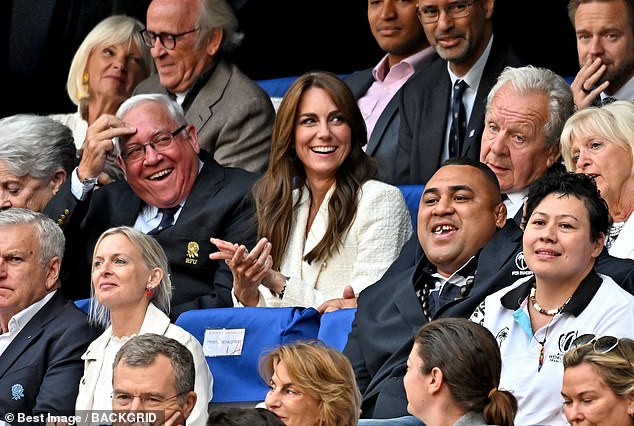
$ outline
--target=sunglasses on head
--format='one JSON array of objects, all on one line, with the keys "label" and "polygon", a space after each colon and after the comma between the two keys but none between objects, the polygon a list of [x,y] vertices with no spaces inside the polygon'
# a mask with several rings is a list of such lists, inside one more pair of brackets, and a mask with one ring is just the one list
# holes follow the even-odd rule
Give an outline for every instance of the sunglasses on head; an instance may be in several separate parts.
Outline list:
[{"label": "sunglasses on head", "polygon": [[595,334],[583,334],[572,341],[569,350],[575,349],[575,348],[589,344],[593,344],[593,350],[598,353],[605,353],[609,352],[615,348],[619,344],[619,339],[615,337],[611,336],[604,336],[597,338]]}]

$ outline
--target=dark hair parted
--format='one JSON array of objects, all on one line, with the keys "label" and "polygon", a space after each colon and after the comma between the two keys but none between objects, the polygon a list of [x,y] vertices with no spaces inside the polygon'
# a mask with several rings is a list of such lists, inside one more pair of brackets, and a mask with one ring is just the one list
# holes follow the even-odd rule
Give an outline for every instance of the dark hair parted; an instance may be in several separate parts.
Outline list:
[{"label": "dark hair parted", "polygon": [[609,214],[607,203],[601,196],[593,179],[584,174],[568,172],[555,172],[548,173],[539,178],[530,185],[526,205],[525,218],[529,219],[537,206],[550,194],[557,194],[561,196],[573,196],[583,201],[587,211],[590,224],[590,237],[592,242],[596,241],[602,236],[607,235],[608,230],[611,225],[611,218]]},{"label": "dark hair parted", "polygon": [[328,226],[323,238],[303,259],[308,262],[325,259],[338,251],[343,236],[354,220],[357,208],[358,194],[362,184],[376,175],[377,167],[375,161],[365,154],[362,148],[367,142],[367,134],[364,120],[353,94],[346,84],[336,75],[328,72],[319,71],[306,73],[298,78],[289,88],[280,104],[275,121],[272,136],[272,144],[268,169],[255,185],[253,191],[256,204],[259,237],[267,237],[272,244],[273,265],[279,266],[292,226],[294,206],[292,193],[294,189],[308,190],[306,172],[304,166],[297,156],[295,149],[295,130],[299,120],[300,104],[304,94],[310,89],[315,88],[323,89],[331,98],[351,131],[351,146],[350,153],[336,172],[336,186],[328,205]]},{"label": "dark hair parted", "polygon": [[508,391],[498,389],[501,372],[501,357],[498,345],[493,335],[484,327],[465,318],[441,318],[425,324],[416,332],[415,339],[419,349],[418,354],[422,361],[424,374],[429,374],[434,367],[442,371],[443,381],[447,385],[455,402],[466,411],[481,412],[486,423],[504,426],[512,426],[517,409],[517,402],[514,396]]}]

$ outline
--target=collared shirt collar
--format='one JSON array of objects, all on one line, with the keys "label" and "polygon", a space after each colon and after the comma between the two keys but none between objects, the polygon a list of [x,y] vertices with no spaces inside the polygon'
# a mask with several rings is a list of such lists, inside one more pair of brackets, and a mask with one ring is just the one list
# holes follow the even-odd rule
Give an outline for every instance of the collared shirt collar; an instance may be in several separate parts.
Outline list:
[{"label": "collared shirt collar", "polygon": [[[628,82],[613,94],[612,97],[618,100],[625,100],[634,101],[634,76],[628,80]],[[603,92],[600,93],[601,99],[603,99],[608,96],[608,95]]]},{"label": "collared shirt collar", "polygon": [[[602,279],[593,269],[582,281],[573,294],[571,298],[562,311],[562,313],[568,313],[576,316],[580,315],[589,304],[597,292],[603,281]],[[526,282],[502,296],[501,301],[502,306],[513,311],[519,309],[522,303],[529,295],[530,291],[536,280],[535,275],[526,281]]]},{"label": "collared shirt collar", "polygon": [[[159,213],[159,207],[151,205],[144,203],[139,214],[139,218],[144,225],[141,231],[146,232],[158,225],[159,219],[158,217]],[[180,207],[178,211],[174,214],[174,223],[176,222],[187,200],[187,196],[179,202]],[[198,173],[200,173],[204,164],[199,158]]]},{"label": "collared shirt collar", "polygon": [[447,66],[448,71],[451,81],[452,87],[458,79],[465,80],[469,87],[467,90],[471,90],[475,93],[477,93],[478,87],[492,47],[493,35],[492,35],[483,53],[465,75],[460,77],[453,73],[450,67],[450,63],[448,61]]},{"label": "collared shirt collar", "polygon": [[511,219],[514,218],[518,211],[523,208],[524,202],[528,193],[528,187],[521,191],[506,194],[507,198],[503,201],[507,208],[507,219]]},{"label": "collared shirt collar", "polygon": [[46,295],[41,299],[14,315],[9,321],[7,325],[8,331],[4,334],[0,329],[0,355],[2,355],[19,333],[32,319],[42,308],[45,304],[49,302],[56,292],[58,290],[54,290]]},{"label": "collared shirt collar", "polygon": [[390,68],[388,64],[388,55],[386,54],[378,64],[372,69],[372,74],[374,81],[383,82],[389,73],[395,73],[397,79],[407,76],[408,77],[412,75],[425,60],[434,54],[434,50],[430,45],[428,47],[416,53],[405,58],[401,61]]}]

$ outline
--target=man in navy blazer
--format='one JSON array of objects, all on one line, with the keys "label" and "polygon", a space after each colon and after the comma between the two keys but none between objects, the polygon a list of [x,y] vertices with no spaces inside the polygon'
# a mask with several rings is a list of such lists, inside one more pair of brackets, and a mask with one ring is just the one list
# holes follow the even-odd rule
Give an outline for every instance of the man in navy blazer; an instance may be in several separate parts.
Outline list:
[{"label": "man in navy blazer", "polygon": [[454,83],[461,79],[469,85],[462,98],[466,115],[466,128],[460,151],[455,155],[479,159],[480,141],[484,125],[485,104],[488,93],[505,66],[520,66],[522,62],[511,48],[502,39],[493,36],[492,19],[494,0],[486,0],[471,2],[458,2],[461,7],[457,8],[452,0],[422,0],[418,2],[420,18],[428,40],[440,56],[423,71],[414,76],[402,87],[400,99],[401,118],[398,142],[396,184],[425,184],[444,160],[451,157],[449,150],[449,129],[452,121],[450,117]]},{"label": "man in navy blazer", "polygon": [[45,420],[47,414],[60,415],[73,415],[79,383],[83,373],[83,363],[81,356],[91,341],[98,337],[99,331],[89,326],[85,314],[64,298],[58,290],[60,265],[64,250],[64,237],[60,228],[43,214],[20,208],[11,208],[0,213],[0,419],[11,423],[20,421],[20,416],[43,415]]},{"label": "man in navy blazer", "polygon": [[369,27],[379,47],[387,53],[375,67],[357,71],[346,77],[345,81],[353,92],[365,120],[368,133],[368,142],[364,151],[379,162],[378,179],[391,184],[395,182],[397,143],[400,119],[399,114],[399,92],[403,84],[416,72],[422,72],[435,55],[434,49],[429,45],[417,16],[417,5],[415,1],[369,1],[367,11]]},{"label": "man in navy blazer", "polygon": [[[425,254],[414,267],[404,270],[390,270],[377,282],[360,293],[357,311],[344,352],[351,362],[362,394],[362,418],[393,418],[407,415],[407,400],[403,384],[403,377],[406,371],[406,361],[412,346],[415,331],[425,323],[439,317],[452,316],[468,317],[495,285],[488,277],[479,278],[477,274],[479,261],[496,262],[494,258],[478,256],[479,252],[489,241],[505,231],[506,212],[495,176],[483,163],[467,158],[455,158],[447,161],[432,177],[426,186],[420,203],[418,219],[418,238]],[[502,239],[506,250],[512,251],[518,242]]]},{"label": "man in navy blazer", "polygon": [[[62,226],[67,238],[66,257],[69,261],[63,275],[63,288],[74,298],[88,297],[90,287],[90,261],[95,242],[102,232],[114,226],[127,225],[153,235],[160,242],[168,257],[174,286],[171,315],[174,319],[184,310],[232,306],[231,292],[233,277],[226,263],[208,259],[212,249],[210,236],[254,246],[256,230],[255,210],[249,193],[257,175],[241,169],[222,167],[206,152],[199,148],[196,128],[187,122],[181,107],[164,94],[135,95],[121,105],[116,116],[103,115],[88,128],[82,160],[65,184],[46,207],[45,212]],[[118,161],[127,179],[94,190],[95,178],[103,168],[105,153],[115,150],[112,138],[118,138]]]}]

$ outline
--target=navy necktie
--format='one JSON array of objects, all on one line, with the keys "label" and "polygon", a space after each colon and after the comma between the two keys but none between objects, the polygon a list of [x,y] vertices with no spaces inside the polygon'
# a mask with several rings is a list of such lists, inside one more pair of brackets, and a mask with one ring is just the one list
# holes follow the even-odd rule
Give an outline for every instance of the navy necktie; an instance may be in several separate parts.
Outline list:
[{"label": "navy necktie", "polygon": [[176,213],[180,207],[180,204],[170,208],[160,208],[158,211],[162,213],[162,217],[159,225],[155,228],[151,230],[146,234],[151,235],[155,235],[174,224],[174,217]]},{"label": "navy necktie", "polygon": [[468,85],[464,80],[457,80],[454,85],[452,101],[452,122],[450,130],[449,145],[449,157],[456,157],[461,155],[462,145],[465,136],[466,128],[466,114],[462,99],[464,92]]}]

